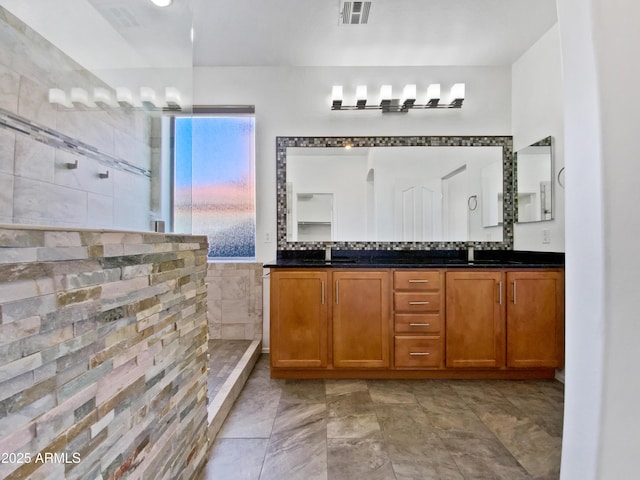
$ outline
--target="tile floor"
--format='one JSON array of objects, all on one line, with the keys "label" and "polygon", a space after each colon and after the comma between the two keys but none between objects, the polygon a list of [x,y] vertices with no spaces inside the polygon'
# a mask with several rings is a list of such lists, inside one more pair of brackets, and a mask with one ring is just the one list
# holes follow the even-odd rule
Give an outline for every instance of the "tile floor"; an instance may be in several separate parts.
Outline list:
[{"label": "tile floor", "polygon": [[557,479],[559,475],[563,409],[563,385],[557,381],[449,380],[270,380],[268,356],[262,355],[213,444],[202,480],[267,479],[287,480],[462,479]]}]

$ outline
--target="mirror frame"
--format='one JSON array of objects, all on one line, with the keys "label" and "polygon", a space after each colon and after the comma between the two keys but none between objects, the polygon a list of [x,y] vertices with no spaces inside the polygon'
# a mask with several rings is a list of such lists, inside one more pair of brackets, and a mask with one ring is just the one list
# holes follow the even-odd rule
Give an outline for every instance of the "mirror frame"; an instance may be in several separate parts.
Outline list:
[{"label": "mirror frame", "polygon": [[526,148],[534,146],[550,146],[550,177],[551,209],[551,218],[547,219],[524,221],[520,221],[518,218],[518,178],[517,171],[518,165],[517,156],[517,152],[514,152],[513,174],[514,196],[514,204],[513,208],[514,212],[514,222],[518,224],[526,224],[544,222],[554,220],[556,207],[555,202],[556,191],[555,188],[555,162],[554,141],[551,135],[523,148]]},{"label": "mirror frame", "polygon": [[[276,165],[277,237],[277,250],[319,250],[329,247],[344,250],[456,250],[465,249],[470,246],[483,250],[512,250],[513,246],[515,212],[514,207],[514,167],[513,138],[509,136],[394,136],[350,137],[277,137],[276,138]],[[307,242],[291,242],[287,240],[287,203],[286,172],[288,147],[331,148],[347,146],[363,147],[423,146],[428,147],[476,147],[481,146],[502,147],[503,169],[503,240],[499,242],[468,241],[404,242],[352,241],[333,242],[329,241]]]}]

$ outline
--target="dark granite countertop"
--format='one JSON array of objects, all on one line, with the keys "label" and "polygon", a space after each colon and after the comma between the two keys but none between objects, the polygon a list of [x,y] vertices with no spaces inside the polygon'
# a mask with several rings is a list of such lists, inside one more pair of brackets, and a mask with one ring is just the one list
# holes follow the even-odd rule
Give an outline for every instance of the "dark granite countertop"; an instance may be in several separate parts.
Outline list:
[{"label": "dark granite countertop", "polygon": [[325,250],[312,250],[296,251],[278,251],[278,256],[276,260],[265,264],[264,268],[423,268],[564,268],[564,253],[500,250],[475,250],[474,255],[474,261],[467,260],[467,250],[394,251],[374,250],[332,250],[332,260],[325,261]]}]

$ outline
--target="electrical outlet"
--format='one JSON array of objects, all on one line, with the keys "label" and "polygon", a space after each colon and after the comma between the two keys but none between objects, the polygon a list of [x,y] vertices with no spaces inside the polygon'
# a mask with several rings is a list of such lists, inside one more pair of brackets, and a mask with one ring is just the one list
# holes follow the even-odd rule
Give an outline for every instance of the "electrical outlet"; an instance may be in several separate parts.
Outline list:
[{"label": "electrical outlet", "polygon": [[265,243],[271,243],[272,239],[271,234],[270,232],[266,232],[265,235]]},{"label": "electrical outlet", "polygon": [[548,229],[543,229],[542,232],[542,242],[543,244],[547,244],[551,243],[550,232],[550,230]]}]

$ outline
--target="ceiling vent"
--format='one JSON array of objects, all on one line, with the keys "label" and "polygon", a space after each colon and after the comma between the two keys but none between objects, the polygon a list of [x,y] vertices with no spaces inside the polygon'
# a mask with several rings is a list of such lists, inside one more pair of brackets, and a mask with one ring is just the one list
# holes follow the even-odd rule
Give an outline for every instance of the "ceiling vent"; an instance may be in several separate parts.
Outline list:
[{"label": "ceiling vent", "polygon": [[344,1],[342,7],[341,12],[342,24],[350,24],[352,25],[363,24],[367,25],[372,1]]}]

